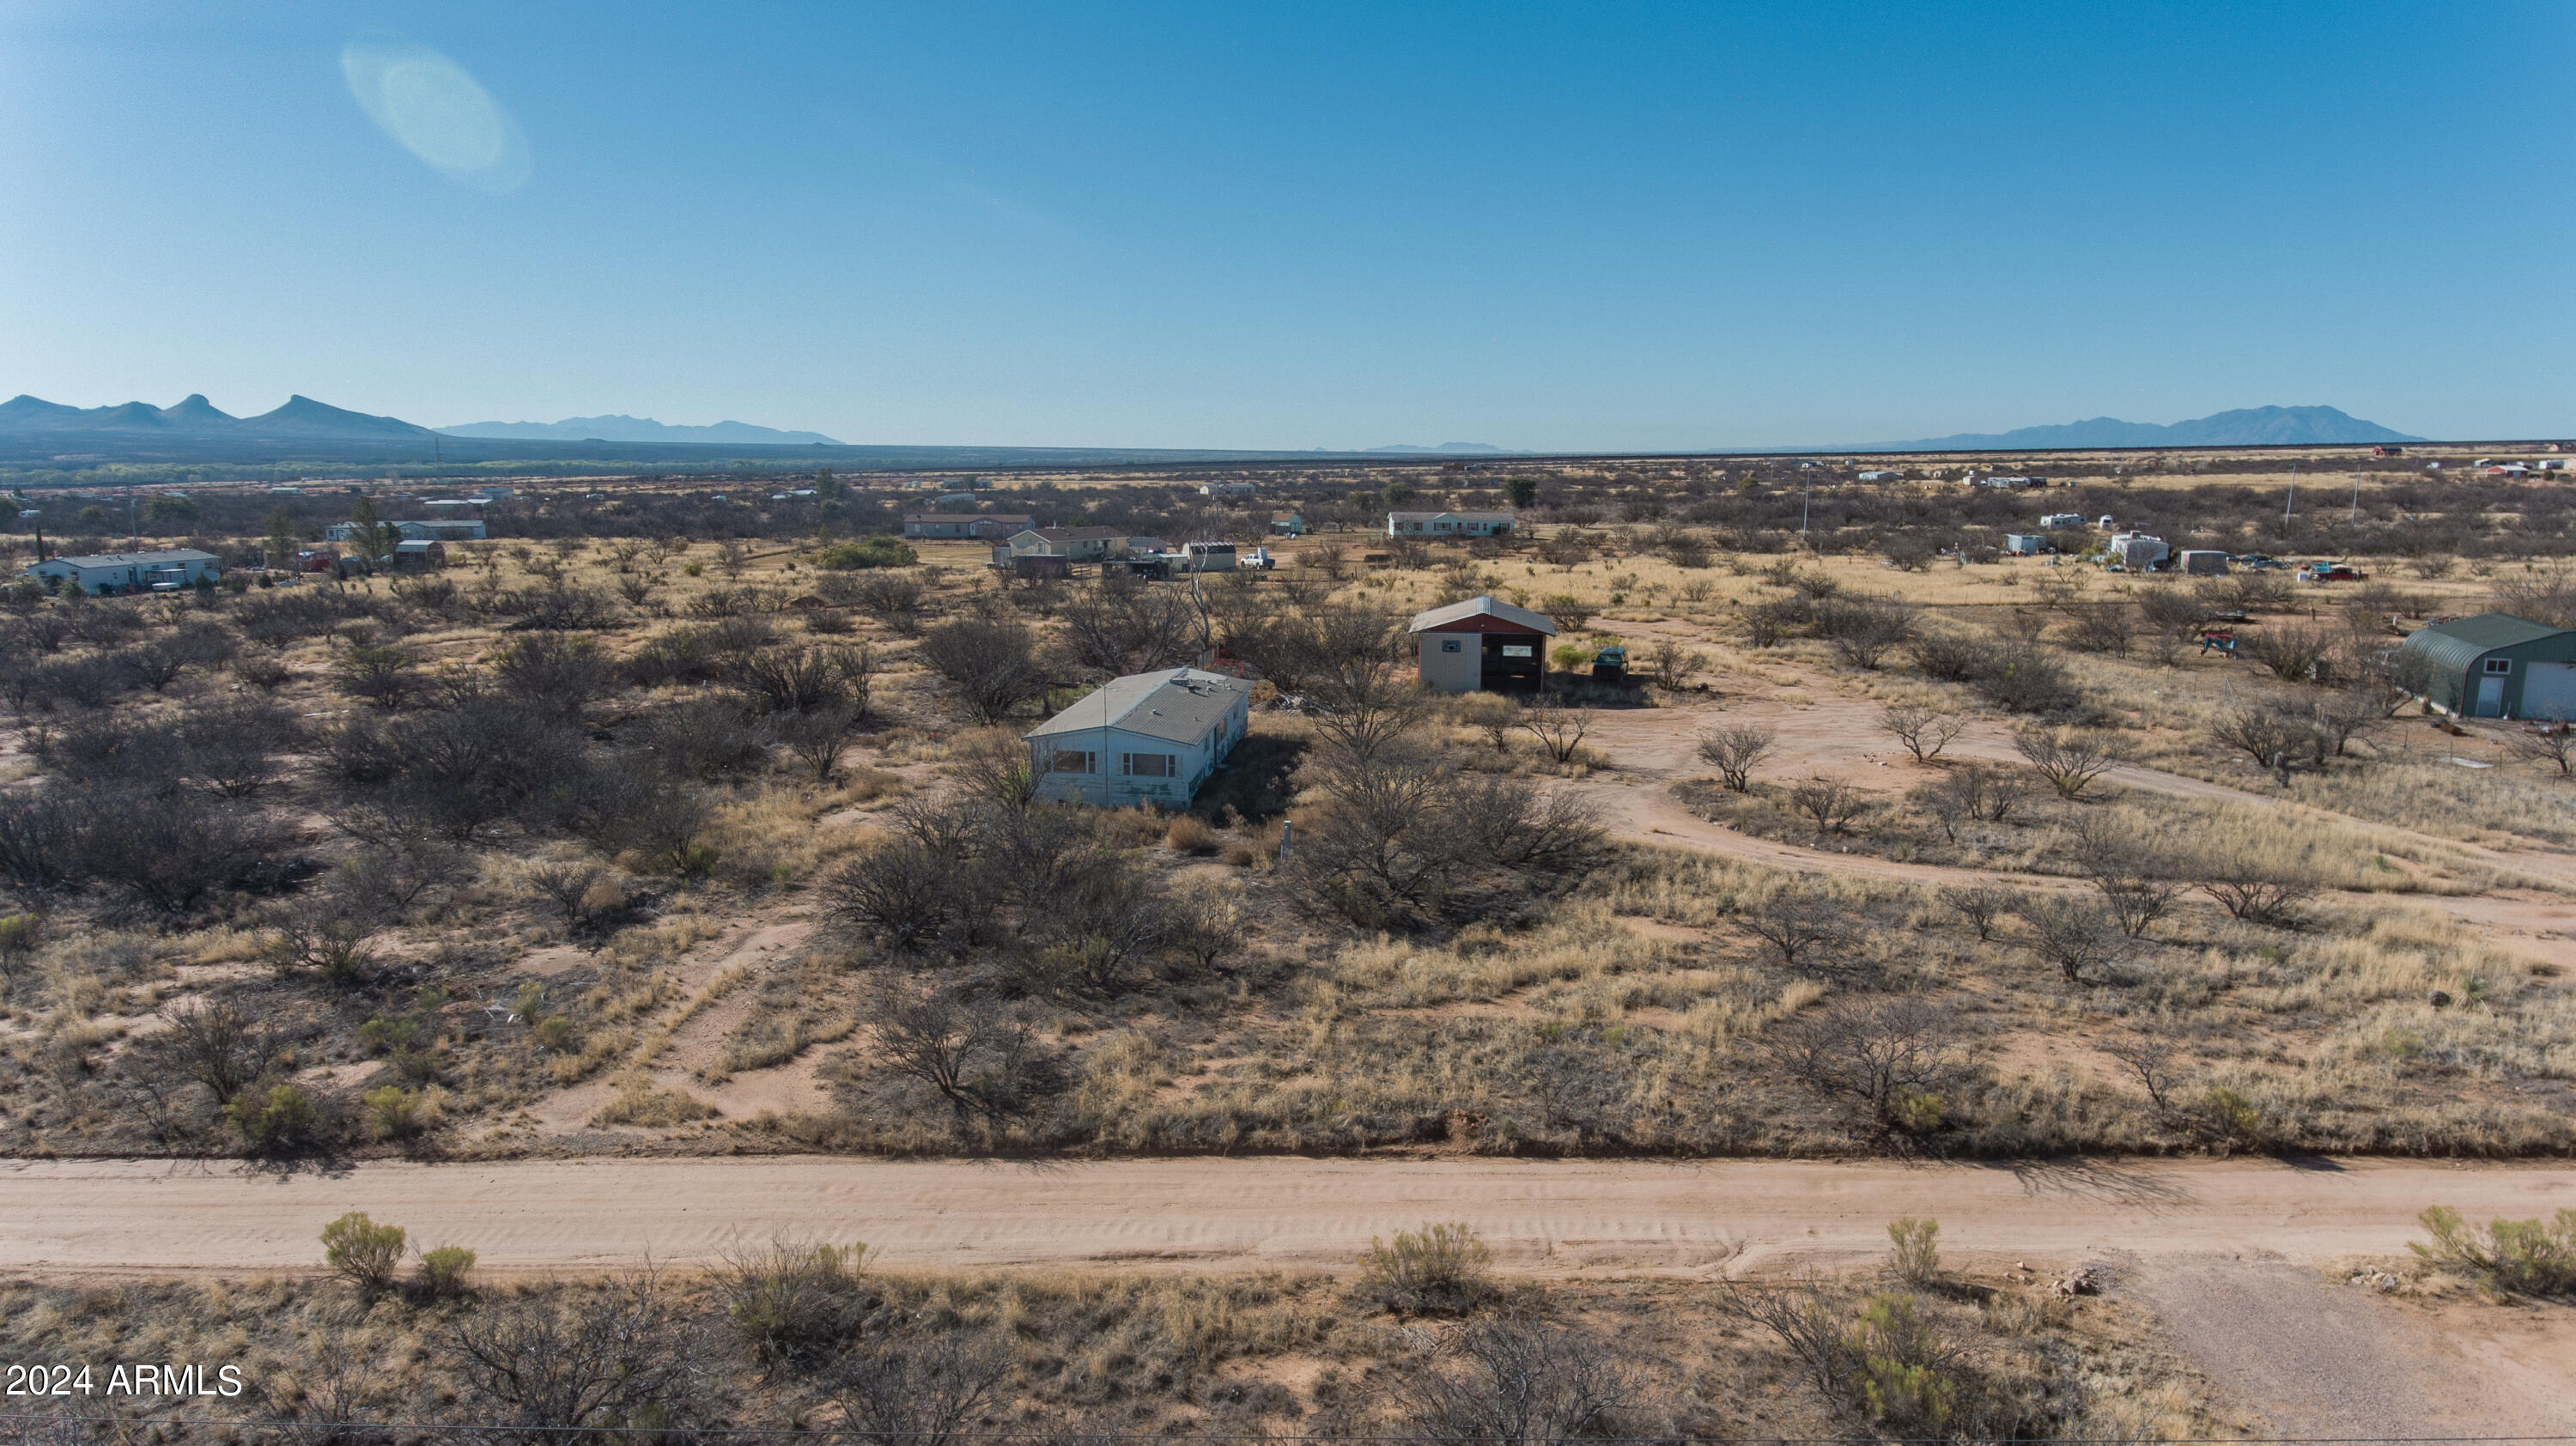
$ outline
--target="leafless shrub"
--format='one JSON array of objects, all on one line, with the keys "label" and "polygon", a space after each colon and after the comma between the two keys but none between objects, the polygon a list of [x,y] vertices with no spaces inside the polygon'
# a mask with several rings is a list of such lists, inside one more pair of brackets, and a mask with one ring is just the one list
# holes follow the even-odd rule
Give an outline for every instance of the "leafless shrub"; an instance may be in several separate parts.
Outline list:
[{"label": "leafless shrub", "polygon": [[1965,716],[1918,704],[1903,704],[1888,708],[1881,715],[1878,729],[1898,741],[1919,763],[1928,764],[1966,729],[1968,721]]},{"label": "leafless shrub", "polygon": [[2079,802],[2101,776],[2126,759],[2128,753],[2123,741],[2111,735],[2077,730],[2032,730],[2016,735],[2016,749],[2038,775],[2064,799]]},{"label": "leafless shrub", "polygon": [[1771,949],[1780,967],[1791,972],[1817,972],[1820,960],[1848,942],[1849,909],[1827,892],[1794,883],[1777,889],[1741,909],[1736,919]]},{"label": "leafless shrub", "polygon": [[1452,1334],[1426,1368],[1399,1379],[1391,1390],[1407,1436],[1428,1441],[1496,1443],[1500,1446],[1531,1446],[1613,1434],[1618,1413],[1638,1403],[1638,1380],[1602,1342],[1568,1329],[1512,1317],[1493,1317],[1469,1323]]},{"label": "leafless shrub", "polygon": [[2071,610],[2064,636],[2067,645],[2080,651],[2101,654],[2122,655],[2129,652],[2135,641],[2137,616],[2126,602],[2108,600],[2075,605]]},{"label": "leafless shrub", "polygon": [[2265,666],[2275,677],[2289,681],[2326,681],[2322,667],[2335,652],[2335,641],[2327,629],[2303,624],[2277,624],[2243,635],[2238,642],[2239,653]]},{"label": "leafless shrub", "polygon": [[1985,886],[1954,886],[1941,889],[1938,898],[1974,930],[1980,942],[1990,942],[1996,925],[2002,916],[2022,907],[2023,901],[2015,891]]},{"label": "leafless shrub", "polygon": [[2138,1078],[2159,1116],[2171,1116],[2173,1096],[2189,1073],[2189,1059],[2178,1038],[2160,1021],[2150,1020],[2141,1024],[2136,1033],[2096,1046]]},{"label": "leafless shrub", "polygon": [[1852,597],[1820,600],[1815,610],[1815,628],[1847,663],[1865,670],[1876,670],[1885,657],[1912,636],[1921,610],[1894,598],[1874,599]]},{"label": "leafless shrub", "polygon": [[2525,760],[2553,766],[2561,778],[2576,776],[2576,732],[2565,719],[2552,719],[2536,729],[2515,735],[2512,742],[2514,753]]},{"label": "leafless shrub", "polygon": [[1060,1063],[1026,1026],[993,1001],[973,998],[958,988],[914,988],[887,979],[868,994],[863,1013],[878,1042],[882,1067],[927,1087],[950,1109],[954,1124],[961,1133],[977,1122],[994,1131],[1033,1112],[1067,1085]]},{"label": "leafless shrub", "polygon": [[2533,566],[2518,574],[2502,574],[2493,584],[2495,610],[2553,627],[2576,627],[2576,567],[2562,565],[2548,568]]},{"label": "leafless shrub", "polygon": [[2045,960],[2058,968],[2066,983],[2085,984],[2087,971],[2108,966],[2125,952],[2126,942],[2120,922],[2107,908],[2078,899],[2061,896],[2049,898],[2022,912],[2032,931],[2031,947]]},{"label": "leafless shrub", "polygon": [[1522,728],[1536,738],[1552,760],[1560,764],[1569,763],[1575,758],[1592,723],[1592,713],[1587,709],[1565,706],[1551,695],[1528,710],[1521,719]]},{"label": "leafless shrub", "polygon": [[2233,916],[2247,922],[2294,929],[2302,922],[2301,907],[2315,896],[2317,889],[2312,884],[2275,877],[2252,875],[2237,878],[2206,881],[2199,887]]},{"label": "leafless shrub", "polygon": [[1207,646],[1201,616],[1185,594],[1170,588],[1153,588],[1130,580],[1105,579],[1096,587],[1075,591],[1059,610],[1075,658],[1086,667],[1114,675],[1157,670],[1192,662]]},{"label": "leafless shrub", "polygon": [[1010,1355],[990,1344],[950,1331],[928,1341],[900,1336],[853,1349],[826,1373],[821,1388],[839,1405],[844,1425],[837,1438],[857,1446],[944,1446],[982,1436],[976,1428],[1011,1369]]},{"label": "leafless shrub", "polygon": [[1790,1074],[1823,1095],[1850,1100],[1883,1129],[1915,1137],[1936,1131],[1944,1116],[1943,1091],[1952,1087],[1963,1069],[1957,1050],[1958,1024],[1947,1012],[1916,996],[1898,996],[1839,1003],[1789,1022],[1778,1031],[1777,1057]]},{"label": "leafless shrub", "polygon": [[1034,656],[1033,642],[1026,627],[1017,622],[968,619],[942,624],[924,632],[920,648],[924,661],[954,684],[969,715],[979,724],[995,724],[1045,689],[1047,675]]},{"label": "leafless shrub", "polygon": [[148,1052],[172,1071],[204,1087],[218,1104],[231,1101],[273,1068],[282,1046],[265,1024],[233,1000],[219,997],[168,1011],[169,1028],[151,1042]]},{"label": "leafless shrub", "polygon": [[764,714],[846,713],[854,721],[865,714],[871,702],[875,660],[866,646],[842,644],[805,649],[792,647],[765,648],[739,656],[732,669],[734,683],[757,710]]},{"label": "leafless shrub", "polygon": [[684,1306],[669,1286],[650,1268],[574,1298],[532,1293],[501,1299],[462,1316],[453,1330],[459,1368],[478,1416],[492,1423],[487,1439],[533,1443],[566,1440],[566,1433],[627,1427],[682,1428],[699,1416],[701,1353]]},{"label": "leafless shrub", "polygon": [[2297,752],[2314,738],[2305,720],[2280,705],[2259,701],[2240,701],[2217,715],[2207,727],[2211,740],[2249,757],[2260,769],[2285,770]]},{"label": "leafless shrub", "polygon": [[1819,835],[1848,833],[1851,823],[1869,810],[1872,805],[1867,796],[1840,780],[1819,775],[1791,787],[1788,793],[1792,808],[1813,823]]},{"label": "leafless shrub", "polygon": [[1761,757],[1773,747],[1777,737],[1771,731],[1754,727],[1733,727],[1713,730],[1699,739],[1698,750],[1700,759],[1719,770],[1723,786],[1739,794],[1749,791],[1751,771]]}]

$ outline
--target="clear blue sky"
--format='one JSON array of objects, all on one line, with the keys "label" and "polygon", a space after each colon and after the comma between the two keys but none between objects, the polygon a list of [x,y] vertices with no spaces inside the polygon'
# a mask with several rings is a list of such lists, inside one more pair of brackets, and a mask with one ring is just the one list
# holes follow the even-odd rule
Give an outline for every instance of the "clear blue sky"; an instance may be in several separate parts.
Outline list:
[{"label": "clear blue sky", "polygon": [[[2109,416],[2162,422],[2245,405],[2327,403],[2411,433],[2488,437],[2576,432],[2576,5],[2543,4],[1234,5],[209,3],[13,0],[0,7],[0,389],[86,405],[205,392],[231,412],[265,411],[293,392],[435,425],[615,412],[815,429],[852,442],[1328,447],[1472,441],[1545,449],[1650,449],[1864,441]],[[497,105],[421,158],[360,105],[344,54],[446,56]]]}]

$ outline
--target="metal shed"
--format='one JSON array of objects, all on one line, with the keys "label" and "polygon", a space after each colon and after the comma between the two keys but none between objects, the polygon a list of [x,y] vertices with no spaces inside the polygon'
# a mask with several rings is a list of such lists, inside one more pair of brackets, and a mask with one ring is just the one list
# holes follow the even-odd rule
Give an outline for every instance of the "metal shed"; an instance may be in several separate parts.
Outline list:
[{"label": "metal shed", "polygon": [[2505,614],[2492,612],[2430,625],[2411,634],[2400,648],[2401,670],[2435,708],[2465,717],[2576,719],[2576,630],[2554,627]]},{"label": "metal shed", "polygon": [[1548,617],[1484,596],[1424,611],[1409,626],[1417,647],[1419,681],[1439,692],[1468,692],[1480,690],[1536,690],[1544,686],[1545,642],[1556,634],[1556,625]]}]

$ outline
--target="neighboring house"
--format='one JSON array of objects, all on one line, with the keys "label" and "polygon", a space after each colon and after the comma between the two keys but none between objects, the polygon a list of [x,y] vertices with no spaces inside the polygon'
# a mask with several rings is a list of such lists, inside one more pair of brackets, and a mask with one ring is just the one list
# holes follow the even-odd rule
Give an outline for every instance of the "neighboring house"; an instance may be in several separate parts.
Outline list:
[{"label": "neighboring house", "polygon": [[2438,710],[2471,717],[2576,720],[2576,630],[2552,627],[2494,611],[2426,626],[2407,637],[2400,649],[2400,672]]},{"label": "neighboring house", "polygon": [[1299,537],[1305,533],[1305,525],[1300,514],[1294,513],[1274,515],[1270,521],[1270,529],[1273,535],[1289,537]]},{"label": "neighboring house", "polygon": [[2003,550],[2008,555],[2022,556],[2039,554],[2050,550],[2049,540],[2042,534],[2028,534],[2006,533]]},{"label": "neighboring house", "polygon": [[56,557],[27,566],[26,571],[31,577],[57,579],[94,595],[109,595],[151,591],[157,587],[191,586],[202,580],[210,582],[220,577],[221,568],[214,554],[192,549]]},{"label": "neighboring house", "polygon": [[[431,499],[420,503],[425,508],[430,508],[454,510],[458,509],[477,508],[485,505],[483,499]],[[716,500],[723,500],[720,495]]]},{"label": "neighboring house", "polygon": [[1116,678],[1025,735],[1038,797],[1045,800],[1117,807],[1152,804],[1173,808],[1184,806],[1247,730],[1252,685],[1240,679],[1187,667]]},{"label": "neighboring house", "polygon": [[1856,480],[1864,482],[1875,482],[1901,479],[1901,473],[1888,470],[1870,470],[1858,472]]},{"label": "neighboring house", "polygon": [[1423,685],[1439,692],[1536,690],[1543,686],[1546,646],[1558,629],[1548,617],[1483,596],[1425,611],[1413,620],[1409,630],[1417,646],[1418,676]]},{"label": "neighboring house", "polygon": [[1388,512],[1387,517],[1387,536],[1488,536],[1510,534],[1514,529],[1515,517],[1507,512]]},{"label": "neighboring house", "polygon": [[1252,495],[1256,490],[1255,484],[1238,481],[1214,482],[1203,484],[1198,489],[1201,494],[1210,498]]},{"label": "neighboring house", "polygon": [[1022,514],[970,514],[908,513],[903,516],[903,536],[908,539],[1005,539],[1033,527],[1034,517]]},{"label": "neighboring house", "polygon": [[434,539],[402,540],[396,544],[391,560],[395,570],[435,570],[443,567],[446,562],[444,544]]},{"label": "neighboring house", "polygon": [[[416,521],[396,521],[388,524],[396,529],[401,539],[451,541],[484,539],[488,533],[484,522],[451,519]],[[343,522],[326,527],[326,540],[344,542],[358,541],[358,523]]]},{"label": "neighboring house", "polygon": [[2373,446],[2372,453],[2373,457],[2381,457],[2402,456],[2406,454],[2403,446],[2387,444],[2381,444]]},{"label": "neighboring house", "polygon": [[1009,540],[1014,555],[1061,556],[1071,562],[1098,561],[1114,555],[1125,555],[1130,549],[1131,538],[1116,529],[1102,526],[1071,528],[1027,529],[1012,535]]}]

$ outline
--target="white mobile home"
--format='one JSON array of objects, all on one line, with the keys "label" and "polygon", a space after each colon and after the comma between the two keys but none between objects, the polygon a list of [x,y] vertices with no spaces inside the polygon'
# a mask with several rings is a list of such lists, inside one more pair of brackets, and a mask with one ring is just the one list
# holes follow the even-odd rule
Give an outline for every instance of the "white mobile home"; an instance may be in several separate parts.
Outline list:
[{"label": "white mobile home", "polygon": [[1513,514],[1501,512],[1414,512],[1394,511],[1387,514],[1387,537],[1407,536],[1458,537],[1504,535],[1513,532],[1516,520]]},{"label": "white mobile home", "polygon": [[1169,808],[1183,807],[1247,730],[1251,685],[1242,679],[1186,667],[1116,678],[1025,735],[1040,799],[1118,807],[1150,803]]},{"label": "white mobile home", "polygon": [[189,586],[219,578],[222,570],[215,555],[194,548],[143,552],[56,557],[25,568],[31,577],[62,580],[92,594],[106,595],[132,593]]}]

